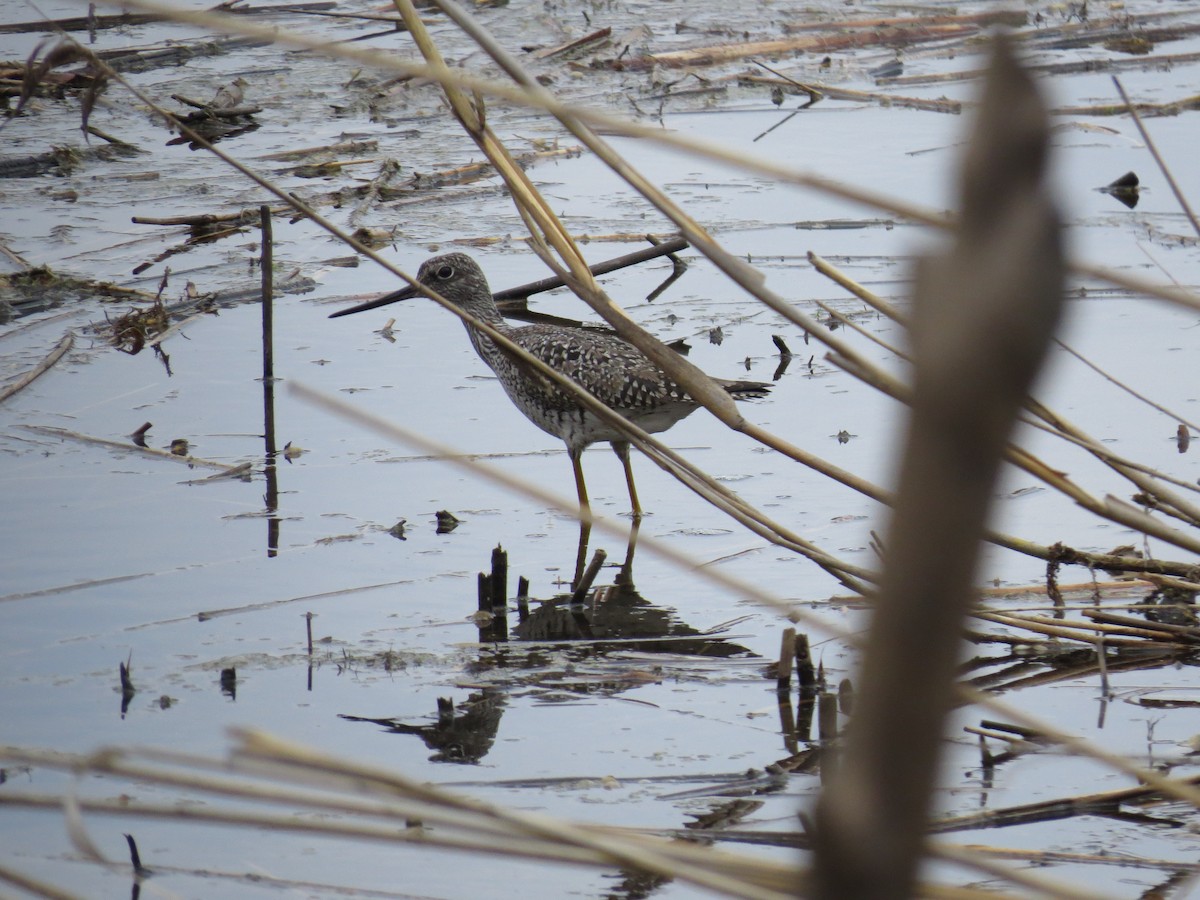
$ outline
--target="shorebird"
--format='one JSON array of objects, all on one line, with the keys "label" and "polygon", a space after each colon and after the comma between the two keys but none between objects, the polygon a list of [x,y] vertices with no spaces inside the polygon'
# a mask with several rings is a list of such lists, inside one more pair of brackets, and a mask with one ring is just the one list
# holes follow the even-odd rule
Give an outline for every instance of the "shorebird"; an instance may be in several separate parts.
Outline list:
[{"label": "shorebird", "polygon": [[[551,324],[512,326],[501,316],[483,271],[471,257],[459,252],[432,257],[421,264],[416,280],[485,323],[558,372],[573,380],[615,411],[650,434],[665,431],[700,407],[698,403],[636,348],[613,334]],[[478,355],[493,371],[514,405],[535,425],[564,442],[572,464],[580,507],[590,509],[581,461],[582,450],[594,443],[607,440],[622,463],[634,519],[641,519],[642,511],[636,492],[626,436],[586,408],[575,398],[499,345],[479,328],[467,323],[468,336]],[[767,383],[713,379],[736,399],[761,397],[771,388]],[[415,287],[407,287],[377,300],[331,314],[332,318],[421,295]]]}]

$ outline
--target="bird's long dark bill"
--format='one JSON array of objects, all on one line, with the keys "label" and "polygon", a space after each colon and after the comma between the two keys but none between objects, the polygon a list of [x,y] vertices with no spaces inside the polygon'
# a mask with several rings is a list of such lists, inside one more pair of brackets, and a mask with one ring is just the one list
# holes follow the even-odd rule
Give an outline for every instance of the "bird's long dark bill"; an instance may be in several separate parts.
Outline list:
[{"label": "bird's long dark bill", "polygon": [[410,286],[406,287],[383,296],[330,314],[329,318],[335,318],[370,310],[421,295],[416,289]]}]

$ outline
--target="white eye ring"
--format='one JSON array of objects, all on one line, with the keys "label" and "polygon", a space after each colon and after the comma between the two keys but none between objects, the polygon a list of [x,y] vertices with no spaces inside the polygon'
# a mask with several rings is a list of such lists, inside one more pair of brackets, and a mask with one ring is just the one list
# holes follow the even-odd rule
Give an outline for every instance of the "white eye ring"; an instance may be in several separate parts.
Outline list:
[{"label": "white eye ring", "polygon": [[442,265],[435,273],[436,277],[442,280],[448,280],[454,275],[454,269],[449,265]]}]

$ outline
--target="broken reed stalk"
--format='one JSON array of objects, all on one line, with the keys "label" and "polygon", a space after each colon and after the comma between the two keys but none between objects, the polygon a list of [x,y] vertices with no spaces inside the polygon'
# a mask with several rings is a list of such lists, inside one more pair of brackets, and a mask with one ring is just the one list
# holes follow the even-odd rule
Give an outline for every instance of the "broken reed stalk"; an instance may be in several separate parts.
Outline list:
[{"label": "broken reed stalk", "polygon": [[[373,826],[335,822],[307,822],[290,813],[280,815],[196,807],[188,809],[162,804],[86,800],[75,803],[79,811],[109,816],[130,816],[168,821],[193,822],[384,843],[438,848],[450,851],[518,857],[543,862],[612,869],[611,857],[584,849],[578,850],[551,837],[541,839],[514,837],[510,832],[480,837],[462,837],[444,830],[397,829],[395,825]],[[772,867],[768,861],[691,844],[695,832],[687,832],[688,841],[672,840],[631,832],[631,839],[647,843],[654,851],[667,844],[663,851],[673,865],[672,874],[663,877],[704,885],[704,866],[712,866],[725,875],[739,880],[738,888],[726,895],[754,900],[789,900],[809,882],[807,869]],[[1017,870],[994,869],[981,859],[977,864],[969,854],[977,852],[986,855],[989,848],[967,847],[957,861],[961,864],[1006,877],[1007,881],[1033,888],[1045,895],[1073,900],[1078,895]],[[1023,894],[932,884],[922,885],[920,895],[935,900],[1018,900]],[[0,803],[16,807],[54,811],[62,807],[63,799],[53,795],[20,794]],[[76,900],[78,894],[57,892],[57,888],[0,868],[0,878],[42,887],[47,897]],[[265,877],[255,871],[240,877],[269,885],[310,890],[312,883]],[[102,858],[91,860],[111,866],[118,865]],[[345,885],[344,892],[355,892],[354,886]]]},{"label": "broken reed stalk", "polygon": [[796,630],[790,627],[784,629],[781,635],[781,644],[779,656],[777,661],[776,678],[776,693],[782,696],[790,692],[792,668],[795,661],[796,639]]},{"label": "broken reed stalk", "polygon": [[[480,803],[387,771],[328,756],[254,732],[241,731],[241,746],[224,759],[170,751],[106,749],[90,755],[0,747],[0,760],[71,772],[92,772],[228,798],[285,806],[284,814],[218,806],[210,803],[181,805],[94,799],[77,800],[78,810],[155,819],[202,822],[344,838],[505,855],[588,866],[639,865],[628,860],[637,856],[665,875],[737,897],[777,900],[795,896],[794,887],[807,881],[807,871],[796,865],[743,856],[686,841],[667,840],[635,830],[585,824],[576,825]],[[0,796],[0,806],[61,809],[63,800],[56,795],[6,792]],[[1006,895],[929,884],[926,895],[943,900],[985,900]],[[324,814],[296,815],[297,808]],[[415,821],[423,823],[421,827],[396,827]]]},{"label": "broken reed stalk", "polygon": [[1020,871],[1018,878],[1011,867],[983,858],[973,848],[959,847],[938,842],[929,842],[928,849],[930,855],[961,865],[965,865],[993,877],[1017,882],[1028,891],[1034,892],[1061,900],[1096,900],[1097,896],[1096,891],[1077,888],[1059,881],[1054,881],[1029,871]]},{"label": "broken reed stalk", "polygon": [[802,53],[825,54],[837,51],[879,45],[901,45],[977,35],[979,27],[947,24],[943,25],[923,25],[916,28],[884,27],[857,32],[823,36],[800,36],[735,44],[727,44],[652,54],[634,62],[630,67],[647,68],[658,65],[674,68],[727,63],[747,57]]},{"label": "broken reed stalk", "polygon": [[807,634],[796,633],[793,653],[796,663],[799,694],[802,700],[811,699],[820,687],[815,667],[812,661],[810,644]]},{"label": "broken reed stalk", "polygon": [[[593,276],[598,276],[648,260],[671,255],[687,249],[689,245],[686,239],[681,237],[675,237],[654,244],[650,247],[630,253],[590,266],[589,270]],[[565,281],[556,275],[544,279],[497,292],[493,297],[497,302],[509,299],[523,299],[533,295],[565,286]]]},{"label": "broken reed stalk", "polygon": [[[1069,640],[1098,646],[1102,642],[1112,646],[1145,647],[1148,639],[1158,642],[1165,640],[1163,632],[1152,629],[1123,628],[1115,626],[1104,628],[1101,623],[1065,623],[1061,620],[1027,616],[1010,616],[995,612],[974,612],[973,616],[979,619],[1063,640]],[[1195,644],[1180,643],[1170,645],[1182,651],[1192,648]],[[1126,639],[1110,636],[1104,639],[1100,636],[1105,633],[1112,635],[1123,635]]]},{"label": "broken reed stalk", "polygon": [[597,549],[589,562],[571,596],[570,603],[574,605],[579,605],[585,602],[587,595],[607,558],[607,553],[602,549]]},{"label": "broken reed stalk", "polygon": [[[591,265],[588,269],[594,277],[664,256],[669,256],[689,247],[687,240],[677,236],[664,241],[654,243],[649,247]],[[492,296],[497,303],[507,300],[523,300],[535,294],[553,290],[565,286],[565,282],[559,275],[495,292]],[[340,310],[336,315],[341,315],[366,311],[393,303],[404,293],[403,288],[345,310]],[[646,235],[646,239],[652,239],[650,235]]]},{"label": "broken reed stalk", "polygon": [[961,700],[982,706],[1007,719],[1037,732],[1047,741],[1093,760],[1125,774],[1148,789],[1159,791],[1165,796],[1180,800],[1200,809],[1200,791],[1195,778],[1173,779],[1165,776],[1157,770],[1135,764],[1122,755],[1107,751],[1087,740],[1063,731],[1050,722],[1032,714],[994,695],[988,694],[964,684],[958,684],[957,691]]},{"label": "broken reed stalk", "polygon": [[508,596],[508,555],[498,544],[492,551],[490,582],[491,589],[490,600],[493,609],[506,607]]},{"label": "broken reed stalk", "polygon": [[[1118,810],[1122,805],[1148,800],[1158,794],[1157,789],[1149,786],[1138,786],[1088,794],[1063,797],[937,819],[930,828],[934,833],[943,834],[958,831],[1000,827],[1011,824],[1052,821],[1070,816]],[[1194,787],[1200,785],[1200,777],[1194,775],[1182,782]]]},{"label": "broken reed stalk", "polygon": [[1164,859],[1157,859],[1102,851],[1095,853],[1044,850],[1029,848],[1010,848],[977,844],[965,845],[951,845],[939,840],[934,847],[954,846],[959,849],[969,849],[973,854],[1021,862],[1034,866],[1046,866],[1056,863],[1079,863],[1161,870],[1174,873],[1187,872],[1200,872],[1200,864]]},{"label": "broken reed stalk", "polygon": [[[790,86],[812,98],[819,99],[826,97],[833,100],[877,103],[893,108],[909,108],[955,115],[962,113],[963,103],[954,100],[912,97],[907,97],[879,92],[871,92],[848,89],[820,82],[808,83],[797,81],[781,73],[775,73],[779,77],[771,78],[755,75],[740,75],[739,80],[747,83],[769,86]],[[758,60],[754,60],[755,64],[774,72]]]}]

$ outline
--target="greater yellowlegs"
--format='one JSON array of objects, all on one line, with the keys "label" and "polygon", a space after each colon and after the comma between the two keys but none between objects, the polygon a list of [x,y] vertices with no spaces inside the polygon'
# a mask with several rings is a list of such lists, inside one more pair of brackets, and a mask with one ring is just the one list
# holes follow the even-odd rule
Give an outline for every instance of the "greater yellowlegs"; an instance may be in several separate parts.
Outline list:
[{"label": "greater yellowlegs", "polygon": [[[636,348],[611,333],[547,324],[513,327],[502,318],[483,273],[473,258],[459,252],[429,258],[420,267],[417,280],[481,321],[486,322],[517,345],[588,390],[593,396],[650,434],[665,431],[700,407],[698,403]],[[629,442],[621,432],[581,405],[579,401],[504,349],[480,329],[466,325],[472,345],[485,363],[492,369],[511,400],[528,419],[544,431],[564,441],[572,463],[580,506],[586,509],[589,505],[580,456],[587,445],[608,440],[623,466],[634,518],[642,517],[629,456]],[[771,386],[762,382],[714,380],[737,399],[763,396]],[[411,286],[386,297],[390,303],[421,295]],[[381,305],[375,301],[331,314],[334,318]]]}]

